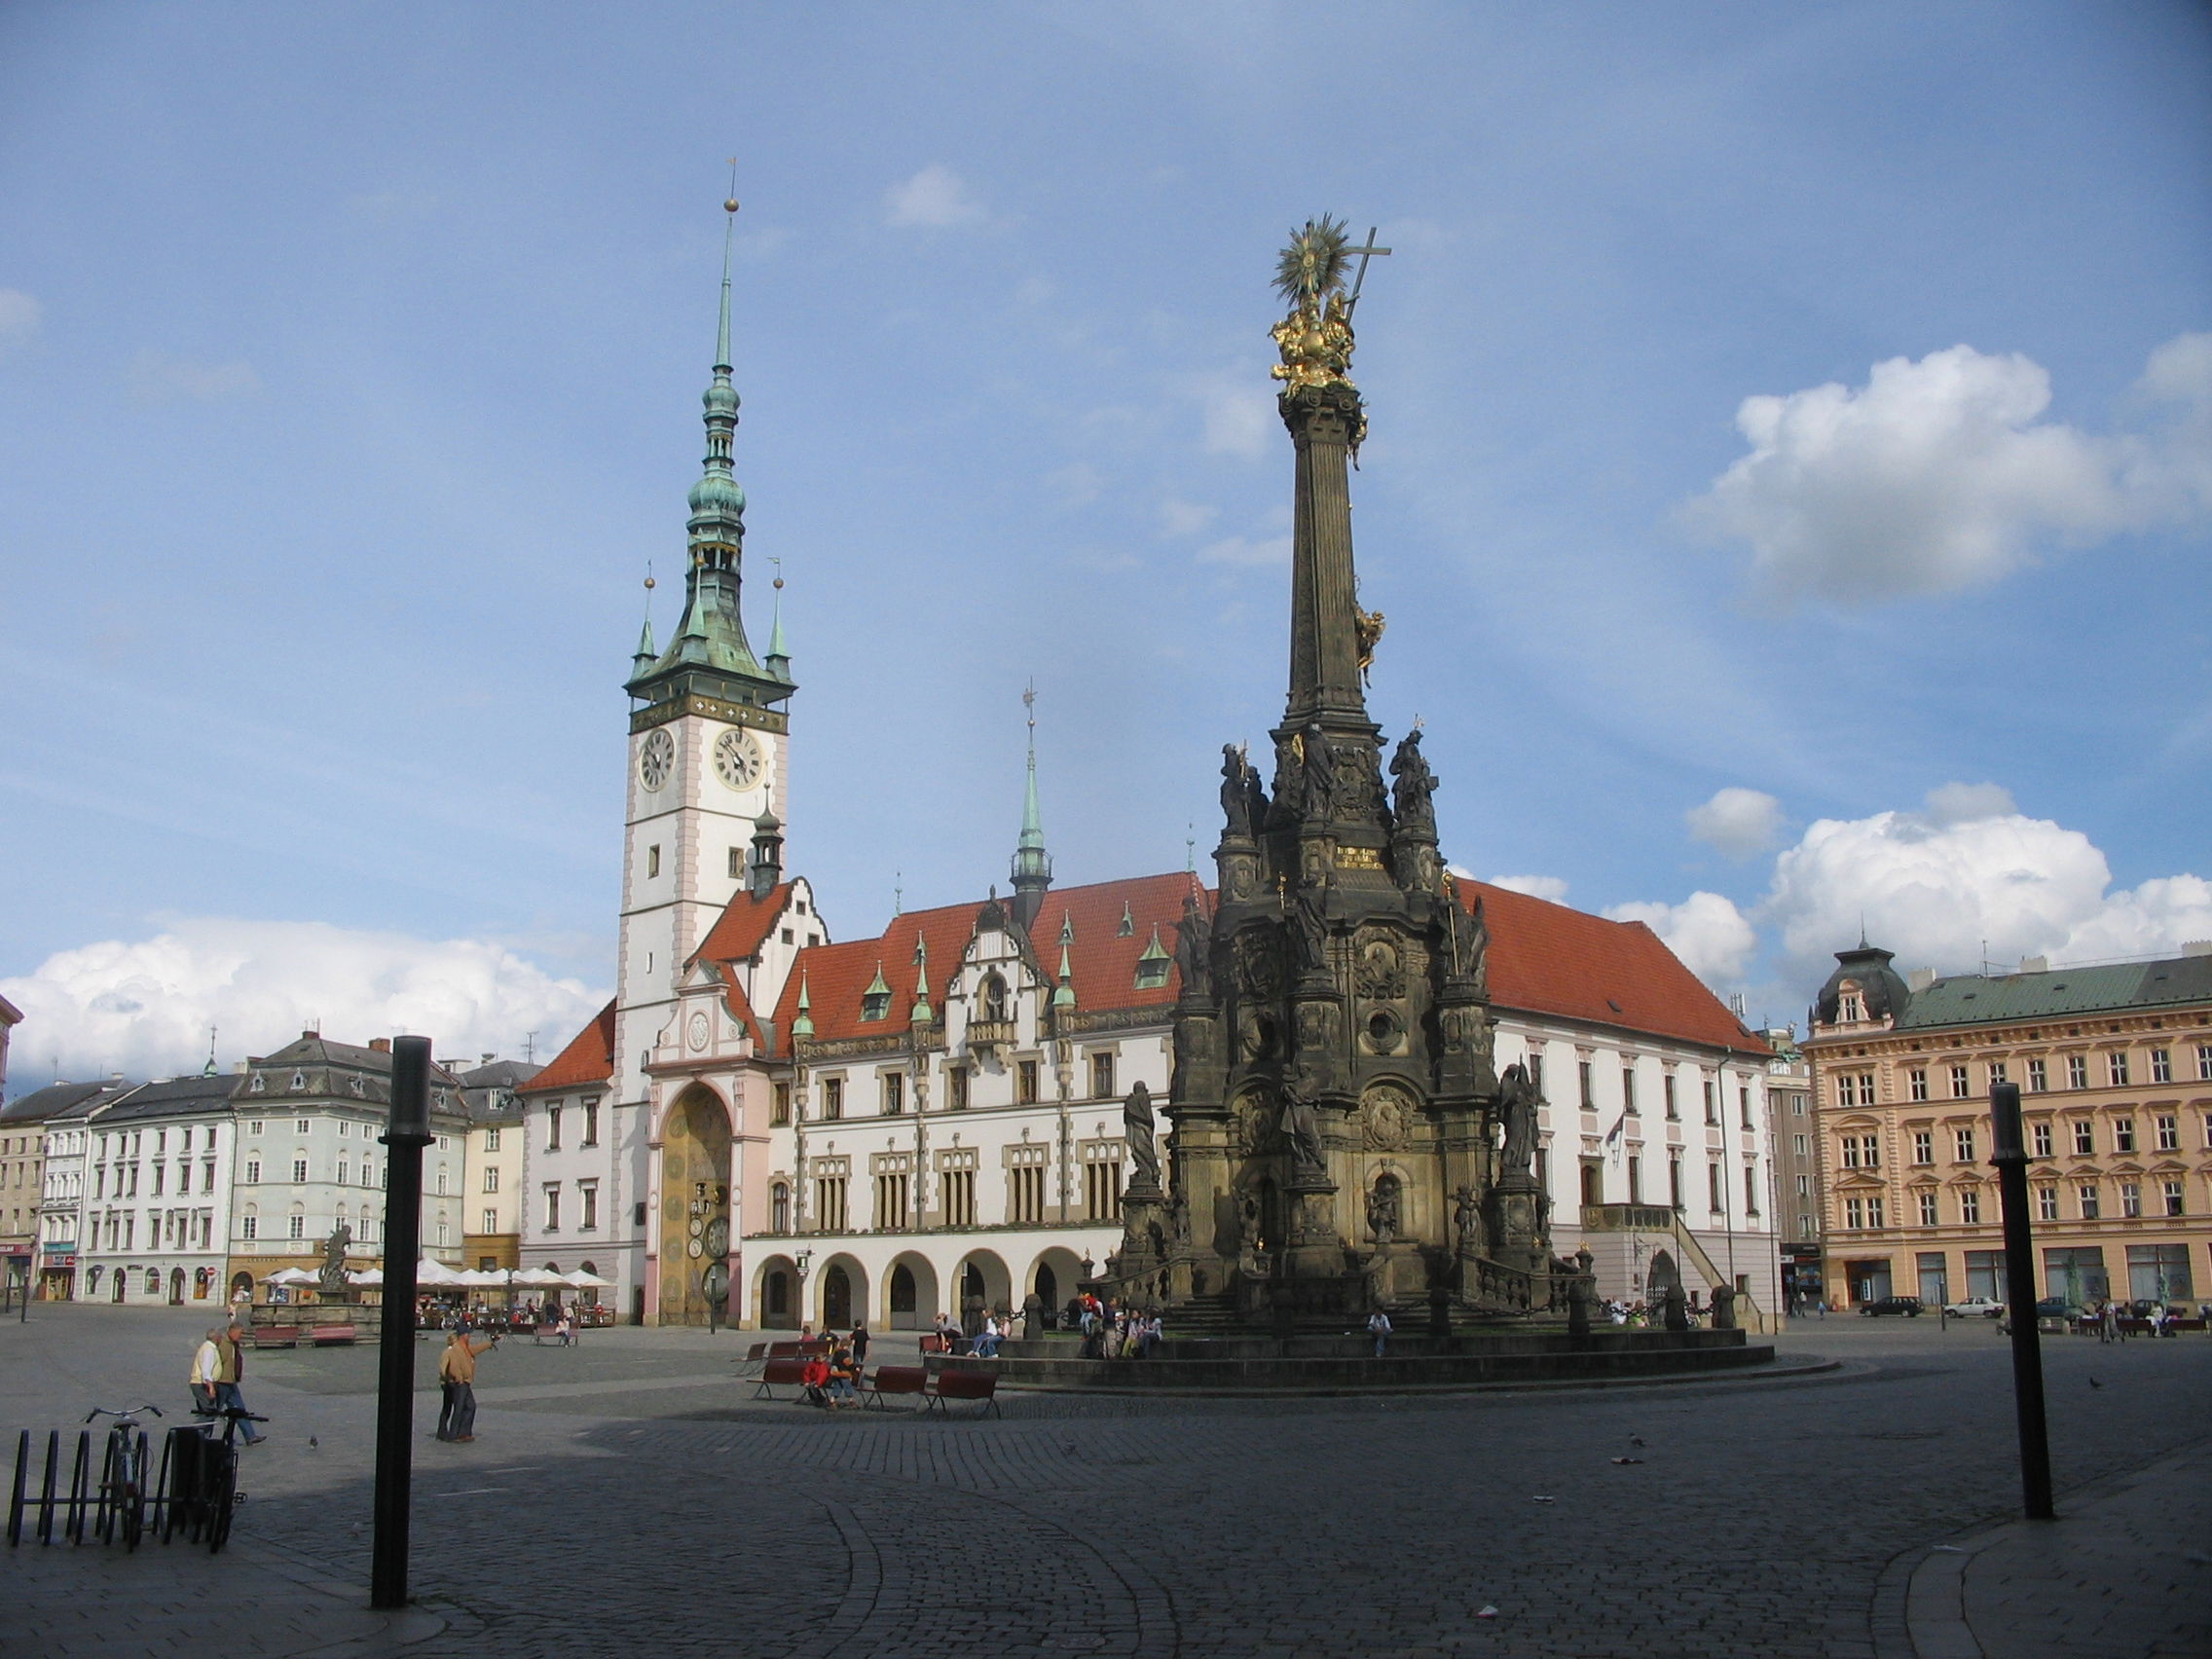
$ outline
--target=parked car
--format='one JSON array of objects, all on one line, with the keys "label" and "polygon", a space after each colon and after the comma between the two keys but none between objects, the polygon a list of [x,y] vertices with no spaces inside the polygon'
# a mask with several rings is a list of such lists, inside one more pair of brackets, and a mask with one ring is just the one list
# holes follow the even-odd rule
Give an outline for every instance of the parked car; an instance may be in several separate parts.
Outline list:
[{"label": "parked car", "polygon": [[2037,1302],[2035,1312],[2038,1319],[2055,1318],[2068,1319],[2078,1317],[2083,1311],[2080,1306],[2069,1303],[2063,1297],[2046,1297]]},{"label": "parked car", "polygon": [[1865,1316],[1899,1315],[1918,1317],[1924,1310],[1924,1304],[1915,1296],[1892,1296],[1863,1303],[1860,1310]]},{"label": "parked car", "polygon": [[1974,1296],[1944,1305],[1944,1312],[1951,1317],[1978,1316],[1992,1318],[2000,1317],[2005,1308],[2002,1303],[1985,1297]]}]

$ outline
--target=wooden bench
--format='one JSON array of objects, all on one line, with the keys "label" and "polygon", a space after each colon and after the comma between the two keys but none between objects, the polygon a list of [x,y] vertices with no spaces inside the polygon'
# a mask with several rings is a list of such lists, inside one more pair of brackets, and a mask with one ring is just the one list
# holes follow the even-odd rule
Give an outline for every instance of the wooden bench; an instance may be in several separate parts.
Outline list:
[{"label": "wooden bench", "polygon": [[756,1399],[776,1397],[772,1392],[773,1387],[780,1384],[802,1385],[807,1361],[794,1355],[777,1355],[766,1359],[756,1380]]},{"label": "wooden bench", "polygon": [[738,1362],[738,1373],[741,1381],[755,1374],[755,1369],[763,1363],[770,1345],[763,1343],[756,1343],[751,1345],[742,1360]]},{"label": "wooden bench", "polygon": [[313,1345],[318,1347],[326,1346],[350,1346],[357,1341],[357,1327],[350,1323],[317,1325],[310,1327],[309,1336]]},{"label": "wooden bench", "polygon": [[534,1346],[541,1346],[550,1341],[560,1346],[570,1346],[572,1342],[572,1337],[567,1342],[563,1342],[560,1327],[552,1323],[542,1323],[535,1326],[533,1333]]},{"label": "wooden bench", "polygon": [[924,1411],[942,1410],[949,1416],[948,1402],[973,1401],[978,1404],[978,1418],[986,1410],[994,1416],[1003,1416],[995,1400],[998,1372],[960,1369],[939,1371],[922,1393]]},{"label": "wooden bench", "polygon": [[289,1348],[298,1346],[299,1333],[297,1326],[266,1326],[253,1329],[250,1334],[255,1348]]},{"label": "wooden bench", "polygon": [[881,1365],[860,1389],[864,1409],[871,1404],[878,1409],[887,1410],[886,1396],[911,1395],[926,1398],[929,1382],[928,1368],[921,1366]]},{"label": "wooden bench", "polygon": [[794,1340],[772,1342],[767,1345],[766,1357],[772,1359],[793,1357],[801,1353],[801,1344]]}]

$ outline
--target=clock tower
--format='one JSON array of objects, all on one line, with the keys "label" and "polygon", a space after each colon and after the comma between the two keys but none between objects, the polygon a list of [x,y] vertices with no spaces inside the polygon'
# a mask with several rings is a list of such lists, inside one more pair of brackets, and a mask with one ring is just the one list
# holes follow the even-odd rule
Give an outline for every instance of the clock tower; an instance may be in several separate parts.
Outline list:
[{"label": "clock tower", "polygon": [[684,606],[667,649],[656,649],[648,617],[626,687],[632,699],[615,1042],[617,1099],[645,1098],[644,1057],[676,1014],[680,975],[733,897],[780,879],[780,813],[787,811],[788,700],[794,688],[778,614],[765,657],[756,656],[746,636],[740,607],[745,495],[732,470],[732,443],[740,402],[730,376],[730,258],[737,201],[728,202],[716,359],[703,400],[707,444],[702,475],[690,491]]}]

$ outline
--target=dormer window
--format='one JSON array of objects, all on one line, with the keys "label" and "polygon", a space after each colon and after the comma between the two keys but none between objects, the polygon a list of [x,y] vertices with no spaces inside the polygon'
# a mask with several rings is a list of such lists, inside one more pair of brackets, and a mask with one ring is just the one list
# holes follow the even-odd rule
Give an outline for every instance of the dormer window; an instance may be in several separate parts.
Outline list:
[{"label": "dormer window", "polygon": [[1146,948],[1138,960],[1135,970],[1135,987],[1139,989],[1159,988],[1167,984],[1172,959],[1163,947],[1156,925]]},{"label": "dormer window", "polygon": [[295,1091],[304,1090],[307,1086],[307,1081],[304,1071],[296,1070],[292,1075],[290,1087]]},{"label": "dormer window", "polygon": [[265,1091],[265,1079],[261,1074],[256,1074],[251,1078],[249,1086],[249,1092],[260,1094]]},{"label": "dormer window", "polygon": [[1133,937],[1135,925],[1132,911],[1129,903],[1125,900],[1124,912],[1117,929],[1118,937]]},{"label": "dormer window", "polygon": [[356,1097],[364,1096],[364,1080],[356,1076],[350,1080],[350,1093]]},{"label": "dormer window", "polygon": [[879,1021],[887,1018],[892,993],[883,977],[879,962],[874,979],[863,993],[861,1018],[865,1021]]},{"label": "dormer window", "polygon": [[1863,998],[1861,992],[1855,989],[1846,989],[1840,994],[1838,1018],[1841,1023],[1862,1023],[1865,1017]]},{"label": "dormer window", "polygon": [[1007,984],[1000,975],[994,972],[986,976],[981,986],[981,1018],[988,1022],[1003,1022],[1010,1018]]}]

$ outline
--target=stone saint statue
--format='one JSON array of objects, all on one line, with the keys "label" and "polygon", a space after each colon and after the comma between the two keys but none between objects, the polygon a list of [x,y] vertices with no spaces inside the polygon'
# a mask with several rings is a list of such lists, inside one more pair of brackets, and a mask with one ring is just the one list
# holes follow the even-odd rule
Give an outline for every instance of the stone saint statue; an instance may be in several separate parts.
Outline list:
[{"label": "stone saint statue", "polygon": [[1256,1198],[1247,1193],[1239,1201],[1237,1214],[1240,1262],[1248,1265],[1256,1260],[1261,1240],[1260,1218],[1260,1207]]},{"label": "stone saint statue", "polygon": [[1530,1172],[1535,1148],[1537,1093],[1526,1066],[1518,1061],[1507,1068],[1500,1082],[1498,1110],[1505,1128],[1500,1169],[1504,1175]]},{"label": "stone saint statue", "polygon": [[345,1257],[353,1235],[349,1225],[342,1220],[324,1241],[324,1259],[317,1275],[320,1288],[327,1292],[342,1292],[346,1285]]},{"label": "stone saint statue", "polygon": [[1386,1247],[1396,1235],[1400,1223],[1399,1196],[1393,1183],[1382,1180],[1369,1195],[1366,1208],[1368,1226],[1379,1249]]},{"label": "stone saint statue", "polygon": [[1326,946],[1325,889],[1314,885],[1303,885],[1291,897],[1289,917],[1298,959],[1302,970],[1314,972],[1327,966]]},{"label": "stone saint statue", "polygon": [[1388,767],[1395,782],[1394,816],[1400,833],[1434,835],[1435,830],[1432,796],[1438,781],[1428,766],[1420,748],[1420,731],[1417,726],[1401,741]]},{"label": "stone saint statue", "polygon": [[1186,894],[1177,939],[1176,955],[1183,994],[1195,998],[1204,998],[1210,991],[1210,925],[1200,909],[1195,894]]},{"label": "stone saint statue", "polygon": [[1177,1247],[1188,1247],[1192,1240],[1191,1211],[1188,1198],[1178,1189],[1171,1194],[1167,1205],[1170,1236]]},{"label": "stone saint statue", "polygon": [[1712,1328],[1718,1330],[1738,1328],[1735,1308],[1737,1293],[1732,1286],[1721,1284],[1714,1287],[1711,1294]]},{"label": "stone saint statue", "polygon": [[1148,1087],[1140,1081],[1125,1099],[1124,1109],[1124,1134],[1129,1154],[1135,1164],[1135,1185],[1157,1188],[1160,1180],[1160,1163],[1153,1113]]},{"label": "stone saint statue", "polygon": [[1481,1227],[1478,1198],[1472,1186],[1462,1185],[1456,1191],[1455,1202],[1455,1229],[1457,1253],[1464,1256],[1476,1256],[1481,1254]]},{"label": "stone saint statue", "polygon": [[1256,827],[1252,812],[1251,776],[1252,770],[1242,751],[1236,745],[1224,745],[1220,798],[1225,817],[1225,839],[1250,839]]},{"label": "stone saint statue", "polygon": [[1306,1170],[1319,1170],[1325,1163],[1317,1118],[1312,1103],[1297,1086],[1286,1084],[1283,1088],[1283,1105],[1278,1127],[1290,1149],[1294,1167]]},{"label": "stone saint statue", "polygon": [[1595,1301],[1595,1288],[1591,1271],[1592,1258],[1587,1251],[1579,1251],[1575,1259],[1576,1271],[1567,1285],[1568,1327],[1570,1336],[1586,1336],[1590,1334],[1592,1307]]},{"label": "stone saint statue", "polygon": [[1304,817],[1309,822],[1325,822],[1333,815],[1335,787],[1338,763],[1335,749],[1316,721],[1308,725],[1302,734],[1303,798]]}]

